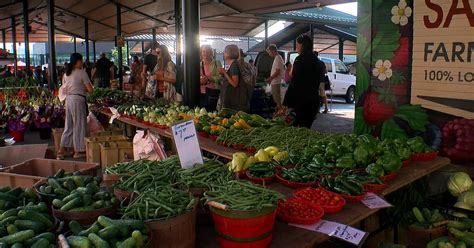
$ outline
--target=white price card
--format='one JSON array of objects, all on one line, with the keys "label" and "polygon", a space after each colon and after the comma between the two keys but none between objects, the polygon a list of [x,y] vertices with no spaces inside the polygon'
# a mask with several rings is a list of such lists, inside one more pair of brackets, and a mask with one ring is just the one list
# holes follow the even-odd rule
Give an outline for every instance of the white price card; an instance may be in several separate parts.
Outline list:
[{"label": "white price card", "polygon": [[368,192],[364,198],[363,197],[362,203],[368,207],[368,208],[373,209],[386,208],[391,207],[393,206],[384,199],[376,194],[369,192],[369,194]]},{"label": "white price card", "polygon": [[120,117],[120,115],[117,109],[113,108],[114,107],[109,107],[110,112],[111,110],[112,115],[109,121],[109,124],[112,124],[115,119]]},{"label": "white price card", "polygon": [[354,245],[358,246],[363,243],[368,235],[368,233],[352,227],[346,225],[330,221],[322,220],[314,224],[310,225],[289,224],[290,225],[305,229],[322,233],[326,234],[332,237],[335,237],[350,243]]},{"label": "white price card", "polygon": [[188,120],[190,121],[181,122],[171,127],[174,140],[182,168],[191,168],[194,164],[198,163],[202,164],[203,160],[196,132],[195,126],[193,120]]}]

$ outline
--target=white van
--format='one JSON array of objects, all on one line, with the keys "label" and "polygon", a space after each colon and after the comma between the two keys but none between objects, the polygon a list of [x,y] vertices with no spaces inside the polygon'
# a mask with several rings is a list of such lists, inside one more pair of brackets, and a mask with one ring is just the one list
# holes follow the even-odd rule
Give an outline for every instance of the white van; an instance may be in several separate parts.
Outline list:
[{"label": "white van", "polygon": [[[330,80],[332,91],[328,91],[326,92],[328,96],[331,94],[337,97],[343,97],[347,103],[353,103],[355,100],[355,91],[356,77],[350,73],[350,71],[343,62],[338,59],[334,59],[319,56],[320,60],[325,63],[329,80]],[[289,53],[289,61],[293,64],[294,60],[298,55],[297,53]]]}]

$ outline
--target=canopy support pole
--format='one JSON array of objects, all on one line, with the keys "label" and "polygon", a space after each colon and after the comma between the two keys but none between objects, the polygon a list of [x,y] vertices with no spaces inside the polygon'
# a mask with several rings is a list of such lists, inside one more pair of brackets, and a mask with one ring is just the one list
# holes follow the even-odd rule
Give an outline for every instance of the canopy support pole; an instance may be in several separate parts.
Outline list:
[{"label": "canopy support pole", "polygon": [[145,52],[144,41],[141,41],[141,48],[142,58],[146,57],[145,56]]},{"label": "canopy support pole", "polygon": [[265,48],[263,49],[267,49],[267,48],[269,44],[268,43],[268,20],[265,20],[264,27],[265,25],[265,29],[264,46]]},{"label": "canopy support pole", "polygon": [[130,60],[129,47],[129,43],[130,42],[126,41],[126,53],[127,59],[127,63],[130,67]]},{"label": "canopy support pole", "polygon": [[200,5],[199,1],[194,1],[182,0],[183,31],[184,43],[184,83],[183,87],[184,93],[184,104],[191,107],[191,108],[197,106],[199,102],[200,90],[200,48],[199,32],[200,14]]},{"label": "canopy support pole", "polygon": [[56,86],[57,80],[56,65],[55,46],[55,35],[54,14],[54,0],[47,0],[47,5],[48,27],[47,25],[48,33],[48,38],[49,58],[48,67],[50,79],[50,88],[52,88]]},{"label": "canopy support pole", "polygon": [[90,62],[89,53],[89,26],[88,24],[89,22],[87,18],[85,18],[84,21],[84,29],[85,45],[86,61],[89,62]]},{"label": "canopy support pole", "polygon": [[96,61],[96,41],[92,41],[93,49],[93,60],[95,64]]},{"label": "canopy support pole", "polygon": [[151,49],[154,50],[156,49],[156,30],[154,27],[152,30],[152,42]]},{"label": "canopy support pole", "polygon": [[313,47],[314,45],[314,28],[313,24],[311,24],[309,26],[310,32],[310,36],[312,43],[313,41]]},{"label": "canopy support pole", "polygon": [[14,58],[14,74],[16,78],[18,70],[17,65],[17,57],[16,40],[16,22],[15,17],[11,17],[12,35],[12,50]]},{"label": "canopy support pole", "polygon": [[73,38],[74,48],[74,53],[77,53],[76,39],[75,35]]},{"label": "canopy support pole", "polygon": [[182,60],[181,55],[182,57],[181,44],[181,39],[182,31],[181,22],[182,18],[181,11],[181,6],[180,1],[182,0],[175,0],[175,32],[176,44],[175,42],[176,50],[176,65],[179,66],[182,64]]},{"label": "canopy support pole", "polygon": [[28,0],[23,0],[23,15],[24,33],[25,53],[25,57],[26,71],[29,72],[30,68],[30,60],[29,41],[29,29],[28,10]]},{"label": "canopy support pole", "polygon": [[[118,75],[119,85],[119,89],[122,89],[123,80],[122,73],[123,68],[122,53],[122,48],[117,42],[118,62]],[[121,8],[119,4],[116,4],[117,28],[116,30],[117,34],[117,40],[121,35]]]},{"label": "canopy support pole", "polygon": [[344,51],[344,41],[340,36],[339,38],[339,60],[343,61],[344,55],[343,57],[344,53],[343,55]]},{"label": "canopy support pole", "polygon": [[6,34],[5,29],[2,29],[1,33],[2,31],[2,37],[3,49],[6,50]]}]

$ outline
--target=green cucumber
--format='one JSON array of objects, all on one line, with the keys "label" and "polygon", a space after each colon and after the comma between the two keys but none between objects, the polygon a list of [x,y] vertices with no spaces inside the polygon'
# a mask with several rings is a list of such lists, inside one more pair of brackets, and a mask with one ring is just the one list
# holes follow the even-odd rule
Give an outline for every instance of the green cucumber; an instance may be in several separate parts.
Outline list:
[{"label": "green cucumber", "polygon": [[110,240],[111,239],[119,236],[120,229],[116,226],[109,226],[99,231],[98,234],[100,237],[106,240]]},{"label": "green cucumber", "polygon": [[96,248],[110,248],[109,244],[103,239],[97,235],[93,233],[89,234],[88,237],[89,239],[95,247]]},{"label": "green cucumber", "polygon": [[91,195],[87,194],[86,194],[82,196],[83,206],[88,206],[93,204],[94,202]]},{"label": "green cucumber", "polygon": [[114,220],[112,220],[112,219],[105,216],[99,216],[97,220],[100,225],[104,227],[114,226],[115,224]]},{"label": "green cucumber", "polygon": [[98,200],[93,203],[94,208],[98,209],[103,207],[105,205],[105,201],[103,200]]},{"label": "green cucumber", "polygon": [[65,173],[65,170],[63,168],[59,168],[61,169],[58,169],[54,175],[54,177],[59,178],[63,177]]},{"label": "green cucumber", "polygon": [[66,188],[70,191],[74,190],[76,187],[77,189],[77,187],[74,181],[72,181],[74,180],[70,178],[68,179],[67,179],[65,183],[64,182]]},{"label": "green cucumber", "polygon": [[44,238],[41,238],[35,242],[31,247],[32,248],[49,248],[49,242],[48,240]]},{"label": "green cucumber", "polygon": [[15,221],[19,218],[16,216],[11,216],[9,217],[8,217],[4,219],[1,221],[0,222],[0,226],[7,226],[9,224],[15,223],[13,222]]},{"label": "green cucumber", "polygon": [[83,206],[85,207],[80,207],[74,208],[69,210],[69,212],[84,212],[91,211],[95,209],[94,206]]},{"label": "green cucumber", "polygon": [[46,213],[48,210],[47,206],[45,202],[40,202],[36,205],[22,206],[16,208],[19,210],[29,210],[33,211]]},{"label": "green cucumber", "polygon": [[0,227],[0,237],[2,237],[8,235],[8,233],[5,226],[3,225],[1,226]]},{"label": "green cucumber", "polygon": [[31,220],[16,220],[15,219],[14,224],[18,229],[23,230],[30,230],[34,231],[34,233],[38,234],[45,230],[45,226],[43,223]]},{"label": "green cucumber", "polygon": [[133,220],[131,219],[123,220],[119,219],[121,220],[111,220],[117,225],[125,225],[130,227],[134,230],[140,230],[145,229],[145,225],[143,221],[139,220]]},{"label": "green cucumber", "polygon": [[68,223],[69,230],[70,229],[72,231],[74,235],[78,235],[82,230],[83,232],[83,230],[81,226],[77,221],[73,220]]},{"label": "green cucumber", "polygon": [[24,191],[26,196],[31,199],[31,200],[36,201],[38,200],[38,196],[37,195],[33,190],[32,188],[26,188]]},{"label": "green cucumber", "polygon": [[21,243],[25,241],[34,237],[34,231],[32,230],[23,230],[25,231],[20,231],[14,234],[13,234],[0,238],[0,243],[2,242],[7,244],[10,245],[17,243]]},{"label": "green cucumber", "polygon": [[9,246],[5,243],[4,242],[0,242],[0,248],[8,248]]},{"label": "green cucumber", "polygon": [[18,187],[14,188],[8,191],[7,193],[13,196],[17,196],[16,197],[20,196],[21,193],[23,193],[23,189]]},{"label": "green cucumber", "polygon": [[21,243],[17,243],[13,244],[10,248],[24,248],[24,245]]},{"label": "green cucumber", "polygon": [[47,248],[57,248],[57,245],[55,244],[49,244],[49,247]]},{"label": "green cucumber", "polygon": [[87,237],[90,233],[94,233],[97,234],[100,230],[100,225],[96,222],[89,227],[89,228],[78,233],[78,236],[83,236]]},{"label": "green cucumber", "polygon": [[6,211],[1,215],[0,216],[0,220],[3,220],[9,217],[13,216],[17,216],[18,212],[18,210],[16,209],[10,209]]},{"label": "green cucumber", "polygon": [[134,248],[136,245],[136,240],[132,237],[125,239],[119,246],[118,244],[118,248]]},{"label": "green cucumber", "polygon": [[92,244],[90,240],[86,237],[76,236],[69,236],[68,238],[67,236],[67,241],[69,244],[71,248],[92,248]]},{"label": "green cucumber", "polygon": [[64,203],[65,204],[72,200],[76,198],[81,197],[81,194],[77,192],[73,193],[72,193],[62,199],[62,200]]},{"label": "green cucumber", "polygon": [[136,230],[132,232],[132,237],[135,239],[136,243],[136,247],[139,248],[143,247],[145,243],[144,243],[145,241],[143,236],[140,231]]},{"label": "green cucumber", "polygon": [[15,233],[19,231],[18,229],[15,225],[11,224],[10,223],[7,227],[7,233],[10,235]]},{"label": "green cucumber", "polygon": [[74,182],[77,187],[83,187],[84,185],[84,181],[82,177],[80,176],[72,176],[72,178]]},{"label": "green cucumber", "polygon": [[53,187],[49,185],[46,186],[45,185],[42,191],[40,187],[40,189],[41,191],[47,194],[52,194],[54,191]]},{"label": "green cucumber", "polygon": [[30,239],[24,242],[24,244],[28,247],[32,246],[35,242],[41,239],[45,239],[48,240],[49,243],[54,243],[56,239],[56,237],[54,233],[50,232],[46,232],[37,235]]},{"label": "green cucumber", "polygon": [[52,226],[53,226],[54,223],[48,218],[41,214],[33,211],[27,210],[20,210],[18,213],[18,217],[25,220],[32,220],[37,221],[42,223],[48,228]]},{"label": "green cucumber", "polygon": [[11,188],[7,186],[6,187],[2,187],[0,188],[0,192],[5,193],[11,190]]},{"label": "green cucumber", "polygon": [[55,199],[52,201],[52,205],[56,208],[58,209],[65,205],[64,201],[63,201],[59,199]]},{"label": "green cucumber", "polygon": [[55,190],[54,188],[54,193],[58,195],[64,195],[62,196],[67,195],[70,194],[68,193],[70,192],[62,188],[56,188]]},{"label": "green cucumber", "polygon": [[67,211],[76,207],[81,203],[81,199],[82,198],[78,197],[76,198],[75,198],[71,200],[65,204],[59,209],[62,211]]}]

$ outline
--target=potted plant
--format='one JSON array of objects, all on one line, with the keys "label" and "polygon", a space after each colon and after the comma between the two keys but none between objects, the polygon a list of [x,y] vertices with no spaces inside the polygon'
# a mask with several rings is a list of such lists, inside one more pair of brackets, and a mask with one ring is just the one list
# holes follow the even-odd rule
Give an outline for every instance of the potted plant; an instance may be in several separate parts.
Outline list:
[{"label": "potted plant", "polygon": [[8,122],[8,127],[10,135],[13,137],[16,142],[20,142],[24,141],[24,133],[26,129],[26,126],[20,117],[16,117],[11,119]]}]

